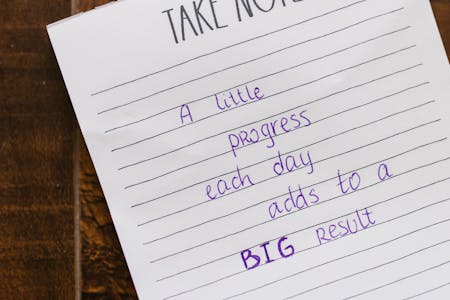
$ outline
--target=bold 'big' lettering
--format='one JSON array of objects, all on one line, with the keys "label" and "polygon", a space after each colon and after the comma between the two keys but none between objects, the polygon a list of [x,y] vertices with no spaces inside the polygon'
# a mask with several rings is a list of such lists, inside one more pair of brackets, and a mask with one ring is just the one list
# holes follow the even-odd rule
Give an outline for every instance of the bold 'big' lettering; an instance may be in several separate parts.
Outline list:
[{"label": "bold 'big' lettering", "polygon": [[[247,249],[242,251],[241,252],[241,257],[243,262],[246,269],[249,270],[253,269],[257,267],[261,264],[261,256],[257,254],[253,253],[251,249]],[[283,248],[283,243],[289,238],[283,237],[278,240],[277,245],[277,250],[281,258],[287,258],[295,254],[295,250],[292,244],[290,244]],[[269,252],[267,248],[270,244],[270,240],[258,246],[264,250],[265,260],[265,264],[270,263],[274,261],[270,256]],[[256,252],[256,248],[254,251]]]}]

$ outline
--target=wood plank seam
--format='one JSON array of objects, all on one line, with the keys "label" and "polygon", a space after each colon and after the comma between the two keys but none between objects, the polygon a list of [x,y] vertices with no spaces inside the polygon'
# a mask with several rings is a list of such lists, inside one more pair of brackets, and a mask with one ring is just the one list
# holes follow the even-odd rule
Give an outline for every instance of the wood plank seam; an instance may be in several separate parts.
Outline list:
[{"label": "wood plank seam", "polygon": [[[74,139],[73,150],[73,184],[74,190],[73,194],[74,200],[74,286],[75,300],[82,300],[82,277],[81,248],[82,246],[81,241],[81,237],[80,224],[81,214],[79,184],[79,180],[80,162],[79,153],[80,137],[77,120],[74,117],[74,126],[75,130],[73,130]],[[78,13],[79,1],[77,0],[71,0],[71,15],[74,15]]]}]

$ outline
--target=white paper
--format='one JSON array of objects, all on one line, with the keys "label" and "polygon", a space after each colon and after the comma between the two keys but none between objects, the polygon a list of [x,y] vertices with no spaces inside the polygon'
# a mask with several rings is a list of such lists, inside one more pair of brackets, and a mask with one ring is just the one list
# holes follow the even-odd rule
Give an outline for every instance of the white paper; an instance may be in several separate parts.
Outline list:
[{"label": "white paper", "polygon": [[[448,136],[450,125],[450,75],[448,63],[428,0],[307,0],[203,1],[198,17],[203,27],[201,35],[191,1],[163,1],[125,0],[49,25],[48,31],[81,128],[93,160],[139,296],[143,299],[399,299],[421,296],[424,300],[449,298],[450,246],[450,146]],[[181,37],[180,5],[184,5],[185,40]],[[175,41],[167,13],[169,9],[177,36]],[[249,17],[243,5],[248,2],[254,17]],[[238,18],[236,5],[240,6],[241,22]]]}]

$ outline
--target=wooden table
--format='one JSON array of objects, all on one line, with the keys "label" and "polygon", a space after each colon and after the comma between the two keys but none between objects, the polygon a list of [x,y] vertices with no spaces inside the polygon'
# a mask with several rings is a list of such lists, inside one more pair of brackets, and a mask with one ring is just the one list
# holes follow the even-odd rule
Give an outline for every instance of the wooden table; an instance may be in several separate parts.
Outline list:
[{"label": "wooden table", "polygon": [[[109,1],[81,0],[60,0],[46,1],[2,0],[0,4],[0,236],[0,299],[135,299],[136,295],[130,277],[96,174],[82,138],[61,76],[45,30],[46,24],[78,12],[87,10]],[[450,0],[433,0],[433,6],[447,51],[450,55]]]}]

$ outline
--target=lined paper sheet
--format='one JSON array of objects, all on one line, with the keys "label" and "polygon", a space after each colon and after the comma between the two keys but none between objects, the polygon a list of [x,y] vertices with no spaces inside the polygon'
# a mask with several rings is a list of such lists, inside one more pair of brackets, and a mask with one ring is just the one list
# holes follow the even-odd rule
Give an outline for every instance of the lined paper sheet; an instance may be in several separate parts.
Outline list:
[{"label": "lined paper sheet", "polygon": [[450,146],[448,138],[450,123],[450,75],[448,62],[427,0],[336,0],[320,1],[270,0],[160,1],[125,0],[49,25],[48,31],[85,139],[94,163],[140,299],[387,299],[442,299],[450,296]]}]

